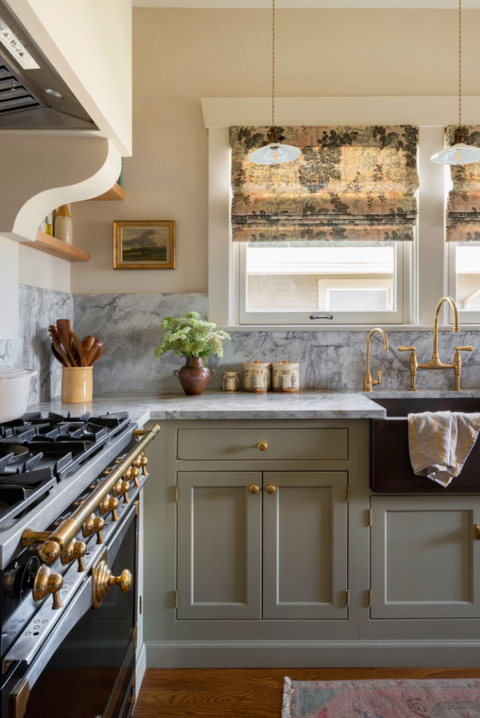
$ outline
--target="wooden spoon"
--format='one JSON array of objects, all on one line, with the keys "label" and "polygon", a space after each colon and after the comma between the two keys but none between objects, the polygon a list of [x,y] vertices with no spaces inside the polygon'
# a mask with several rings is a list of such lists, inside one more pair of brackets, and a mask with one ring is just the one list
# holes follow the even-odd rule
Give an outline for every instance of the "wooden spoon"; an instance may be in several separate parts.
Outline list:
[{"label": "wooden spoon", "polygon": [[69,361],[70,361],[71,366],[78,366],[72,349],[71,328],[71,324],[70,320],[66,319],[57,319],[57,325],[59,340]]},{"label": "wooden spoon", "polygon": [[92,348],[94,344],[96,338],[92,335],[87,335],[82,341],[83,347],[86,355],[88,355],[88,353]]},{"label": "wooden spoon", "polygon": [[87,366],[86,361],[85,353],[82,341],[70,330],[70,336],[73,341],[76,351],[78,355],[78,364],[81,368]]},{"label": "wooden spoon", "polygon": [[51,346],[52,352],[55,357],[62,365],[67,367],[71,367],[72,365],[63,350],[62,346],[58,340],[53,340]]},{"label": "wooden spoon", "polygon": [[89,366],[93,366],[98,360],[102,356],[104,349],[104,345],[102,340],[96,337],[94,344],[88,355],[87,361]]}]

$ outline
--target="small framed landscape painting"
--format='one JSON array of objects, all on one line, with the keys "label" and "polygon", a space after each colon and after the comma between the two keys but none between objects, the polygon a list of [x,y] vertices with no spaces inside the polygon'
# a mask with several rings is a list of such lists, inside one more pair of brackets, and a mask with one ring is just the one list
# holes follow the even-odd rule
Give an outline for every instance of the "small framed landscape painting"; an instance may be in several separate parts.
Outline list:
[{"label": "small framed landscape painting", "polygon": [[114,232],[114,269],[130,269],[134,270],[151,269],[175,269],[175,221],[114,221],[113,226]]}]

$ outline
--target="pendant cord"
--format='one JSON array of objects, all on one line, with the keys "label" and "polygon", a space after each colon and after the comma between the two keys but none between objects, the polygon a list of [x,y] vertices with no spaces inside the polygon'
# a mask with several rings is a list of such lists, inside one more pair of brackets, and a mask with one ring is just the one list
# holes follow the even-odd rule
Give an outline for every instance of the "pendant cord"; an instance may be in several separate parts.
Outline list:
[{"label": "pendant cord", "polygon": [[462,126],[462,62],[462,0],[459,0],[458,18],[459,40],[459,128],[463,127]]},{"label": "pendant cord", "polygon": [[275,0],[272,0],[272,128],[275,128]]}]

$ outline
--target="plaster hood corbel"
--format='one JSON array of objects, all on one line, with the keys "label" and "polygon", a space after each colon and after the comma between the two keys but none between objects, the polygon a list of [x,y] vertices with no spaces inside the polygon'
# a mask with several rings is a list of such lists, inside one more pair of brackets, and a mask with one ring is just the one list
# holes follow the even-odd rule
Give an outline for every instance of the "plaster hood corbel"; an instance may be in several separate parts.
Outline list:
[{"label": "plaster hood corbel", "polygon": [[103,138],[85,137],[49,137],[45,136],[6,138],[7,133],[0,133],[0,154],[3,171],[0,175],[0,235],[22,242],[34,242],[40,222],[47,214],[60,205],[89,199],[100,195],[115,184],[121,169],[121,156],[111,141]]}]

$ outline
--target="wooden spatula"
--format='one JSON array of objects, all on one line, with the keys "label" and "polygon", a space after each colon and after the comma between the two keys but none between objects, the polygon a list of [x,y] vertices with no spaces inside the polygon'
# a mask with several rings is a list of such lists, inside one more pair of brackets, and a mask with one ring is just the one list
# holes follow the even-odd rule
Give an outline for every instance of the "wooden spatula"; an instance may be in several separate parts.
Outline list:
[{"label": "wooden spatula", "polygon": [[58,319],[57,322],[57,327],[59,340],[69,361],[71,366],[77,366],[77,362],[76,362],[72,347],[71,330],[71,324],[70,320],[66,319]]}]

